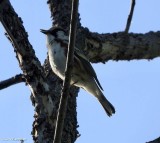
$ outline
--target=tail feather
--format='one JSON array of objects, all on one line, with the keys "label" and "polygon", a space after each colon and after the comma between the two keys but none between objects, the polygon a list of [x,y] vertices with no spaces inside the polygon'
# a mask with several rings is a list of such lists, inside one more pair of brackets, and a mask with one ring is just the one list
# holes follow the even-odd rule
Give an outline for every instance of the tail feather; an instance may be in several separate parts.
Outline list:
[{"label": "tail feather", "polygon": [[113,105],[107,100],[103,94],[101,94],[101,95],[98,99],[104,109],[108,116],[113,116],[111,115],[115,113],[115,109]]}]

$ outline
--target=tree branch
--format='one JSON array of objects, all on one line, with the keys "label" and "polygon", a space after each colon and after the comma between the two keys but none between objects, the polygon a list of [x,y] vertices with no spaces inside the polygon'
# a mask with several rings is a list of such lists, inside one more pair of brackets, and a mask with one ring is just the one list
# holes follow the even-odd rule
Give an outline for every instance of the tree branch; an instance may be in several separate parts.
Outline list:
[{"label": "tree branch", "polygon": [[109,60],[114,60],[116,61],[121,60],[125,60],[130,61],[128,60],[152,59],[160,56],[160,32],[150,32],[143,34],[141,34],[129,33],[126,40],[126,34],[123,32],[108,34],[102,34],[91,32],[88,29],[84,28],[83,29],[82,28],[84,44],[80,46],[84,48],[82,49],[87,56],[91,62],[97,63],[100,62],[104,63],[108,61]]},{"label": "tree branch", "polygon": [[25,82],[25,78],[24,78],[23,74],[19,74],[15,76],[3,81],[0,81],[0,90],[1,90],[8,87],[13,85],[16,84],[23,82]]},{"label": "tree branch", "polygon": [[44,132],[46,132],[46,128],[43,128],[39,129],[38,127],[39,125],[43,125],[43,127],[48,127],[49,123],[50,124],[53,131],[54,122],[55,121],[50,118],[52,116],[53,112],[53,107],[54,105],[51,99],[51,95],[49,92],[49,88],[50,90],[44,70],[35,54],[35,52],[32,47],[28,40],[28,35],[24,28],[23,23],[21,19],[16,13],[13,8],[9,0],[0,0],[0,20],[5,29],[7,33],[7,37],[10,41],[14,48],[15,53],[21,69],[25,77],[26,82],[31,91],[33,96],[32,95],[35,105],[35,113],[34,118],[35,118],[32,135],[33,134],[33,140],[36,142],[41,142],[45,141],[46,142],[51,139],[49,138],[46,139],[43,135]]},{"label": "tree branch", "polygon": [[128,32],[130,28],[131,23],[133,15],[135,4],[135,0],[132,0],[131,6],[130,13],[128,16],[126,27],[125,29],[125,33],[129,33]]},{"label": "tree branch", "polygon": [[73,65],[74,49],[75,45],[76,31],[77,25],[78,7],[79,1],[77,0],[72,0],[72,4],[71,19],[70,29],[69,38],[68,50],[66,64],[65,73],[65,77],[63,85],[62,93],[61,94],[61,98],[60,100],[58,113],[57,118],[56,129],[55,127],[54,142],[52,143],[61,143],[62,133],[63,132],[64,120],[66,113],[68,98],[69,91],[70,87],[71,73]]},{"label": "tree branch", "polygon": [[[38,59],[36,58],[35,53],[35,52],[32,47],[28,40],[28,35],[24,28],[22,24],[23,23],[21,19],[15,12],[13,8],[8,0],[1,0],[0,7],[0,20],[5,29],[7,33],[5,34],[12,44],[14,48],[16,54],[16,58],[18,59],[20,67],[24,73],[26,80],[27,83],[30,84],[36,81],[37,77],[39,77],[39,75],[43,76],[43,69]],[[30,82],[30,81],[32,77],[32,82]],[[37,75],[35,74],[36,72],[37,74]]]}]

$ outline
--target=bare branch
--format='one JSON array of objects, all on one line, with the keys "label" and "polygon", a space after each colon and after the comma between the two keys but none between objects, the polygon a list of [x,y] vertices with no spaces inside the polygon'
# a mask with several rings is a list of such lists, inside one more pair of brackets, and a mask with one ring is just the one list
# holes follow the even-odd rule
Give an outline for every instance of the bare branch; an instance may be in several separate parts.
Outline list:
[{"label": "bare branch", "polygon": [[67,57],[65,72],[65,78],[63,83],[63,87],[61,95],[61,99],[60,101],[58,113],[57,118],[56,129],[55,127],[54,142],[52,143],[61,143],[61,139],[63,130],[64,120],[66,113],[68,98],[69,91],[70,87],[71,74],[73,61],[74,54],[74,50],[76,34],[77,24],[78,8],[79,0],[72,0],[72,4],[71,19],[70,29],[69,38],[68,50]]},{"label": "bare branch", "polygon": [[13,85],[16,84],[23,82],[25,82],[25,78],[24,78],[23,74],[19,74],[15,76],[3,81],[0,81],[0,90],[1,90],[8,87]]},{"label": "bare branch", "polygon": [[132,33],[128,33],[127,39],[125,41],[124,39],[125,37],[124,32],[111,33],[105,34],[101,34],[93,32],[91,32],[87,29],[83,27],[83,38],[85,42],[84,43],[81,47],[83,47],[83,50],[86,55],[91,62],[96,63],[100,62],[104,63],[110,60],[116,60],[114,61],[123,60],[128,60],[126,61],[133,60],[140,60],[145,59],[149,60],[155,58],[160,57],[160,31],[154,32],[150,32],[143,34]]},{"label": "bare branch", "polygon": [[131,6],[130,13],[128,16],[126,27],[125,29],[125,33],[129,33],[128,32],[130,28],[131,23],[133,15],[135,4],[135,0],[132,0]]}]

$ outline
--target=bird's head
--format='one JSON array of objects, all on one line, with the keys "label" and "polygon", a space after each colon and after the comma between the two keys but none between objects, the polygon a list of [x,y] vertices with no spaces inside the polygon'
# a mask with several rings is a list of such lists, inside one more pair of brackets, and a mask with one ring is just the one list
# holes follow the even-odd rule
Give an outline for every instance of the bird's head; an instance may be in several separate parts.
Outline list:
[{"label": "bird's head", "polygon": [[68,37],[65,30],[63,28],[59,27],[53,27],[48,30],[41,29],[40,31],[44,34],[46,34],[48,38],[53,39],[59,39],[64,40],[68,39]]}]

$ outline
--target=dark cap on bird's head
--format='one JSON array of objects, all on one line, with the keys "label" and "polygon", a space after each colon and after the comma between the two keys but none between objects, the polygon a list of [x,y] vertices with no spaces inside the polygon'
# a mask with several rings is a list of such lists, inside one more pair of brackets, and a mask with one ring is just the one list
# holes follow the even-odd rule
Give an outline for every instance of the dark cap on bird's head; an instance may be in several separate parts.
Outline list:
[{"label": "dark cap on bird's head", "polygon": [[49,34],[54,35],[59,31],[63,31],[65,34],[66,32],[63,28],[59,27],[51,27],[51,28],[47,30],[41,29],[39,30],[44,34]]}]

